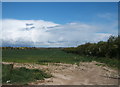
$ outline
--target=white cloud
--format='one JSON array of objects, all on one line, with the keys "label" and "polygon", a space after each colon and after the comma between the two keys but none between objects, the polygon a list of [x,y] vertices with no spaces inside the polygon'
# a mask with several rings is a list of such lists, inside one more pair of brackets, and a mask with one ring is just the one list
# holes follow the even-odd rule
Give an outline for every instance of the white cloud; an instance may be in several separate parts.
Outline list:
[{"label": "white cloud", "polygon": [[[42,20],[21,20],[9,19],[5,19],[3,20],[2,21],[2,38],[1,38],[3,42],[3,46],[38,46],[53,47],[58,46],[56,47],[63,46],[75,46],[79,44],[81,44],[87,42],[97,42],[101,40],[107,40],[107,38],[112,34],[106,33],[97,33],[98,31],[99,26],[95,26],[82,23],[68,23],[63,25],[57,24],[56,23]],[[26,23],[29,24],[34,24],[32,25],[27,26],[27,30],[26,27]],[[33,28],[30,28],[31,27]]]}]

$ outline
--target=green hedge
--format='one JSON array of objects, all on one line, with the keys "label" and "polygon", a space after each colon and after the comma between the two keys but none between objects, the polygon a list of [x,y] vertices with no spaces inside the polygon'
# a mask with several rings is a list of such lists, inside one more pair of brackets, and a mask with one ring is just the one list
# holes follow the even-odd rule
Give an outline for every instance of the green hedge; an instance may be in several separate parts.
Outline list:
[{"label": "green hedge", "polygon": [[114,36],[110,36],[108,40],[106,42],[102,41],[100,41],[97,43],[87,43],[80,45],[77,47],[64,48],[63,50],[66,52],[71,53],[75,53],[81,55],[93,56],[102,57],[114,58],[118,58],[119,54],[118,52],[119,52],[120,41],[120,37],[118,36],[119,37]]}]

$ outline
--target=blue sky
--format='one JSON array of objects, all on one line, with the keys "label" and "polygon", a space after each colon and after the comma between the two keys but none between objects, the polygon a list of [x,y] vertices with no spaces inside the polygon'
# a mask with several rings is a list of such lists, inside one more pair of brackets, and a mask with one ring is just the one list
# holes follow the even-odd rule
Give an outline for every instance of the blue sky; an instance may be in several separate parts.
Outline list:
[{"label": "blue sky", "polygon": [[[26,27],[25,24],[26,23],[33,23],[34,25],[34,27],[38,27],[40,22],[42,24],[41,26],[47,27],[45,28],[49,30],[43,31],[39,31],[39,29],[38,28],[34,30],[29,32],[29,34],[34,31],[38,29],[39,32],[42,32],[46,35],[48,31],[50,35],[51,34],[54,32],[58,34],[53,37],[58,37],[63,43],[66,41],[71,41],[75,40],[71,46],[75,46],[74,42],[80,41],[79,45],[80,44],[81,44],[88,41],[91,42],[96,42],[100,40],[105,40],[110,35],[117,35],[117,31],[118,7],[117,2],[10,2],[4,2],[2,8],[2,16],[5,28],[4,30],[5,34],[9,31],[6,29],[6,25],[11,27],[11,31],[10,32],[17,30],[17,28],[15,25],[13,28],[13,24],[9,25],[8,25],[9,21],[11,23],[16,21],[16,24],[19,20],[20,24],[21,25],[16,25]],[[78,39],[76,35],[72,40],[69,40],[69,35],[67,36],[62,35],[62,34],[66,34],[69,33],[74,30],[74,33],[71,34],[75,35],[77,28],[79,28],[77,29],[83,28],[83,30],[79,30],[81,37],[84,37],[82,38],[86,40]],[[17,37],[21,38],[25,38],[20,36],[15,37],[15,36],[12,38],[5,37],[9,40],[6,40],[2,41],[6,43],[12,40],[11,44],[20,45],[15,43],[18,42],[19,42]],[[49,36],[48,37],[43,35],[47,39],[47,43],[51,41],[55,43],[58,43],[59,41],[51,36],[51,38],[48,38]],[[34,43],[35,46],[40,46],[40,44],[35,45],[39,42],[44,42],[43,40],[41,41],[37,40],[35,41],[31,41],[23,40],[23,42],[25,41],[29,42]],[[87,36],[88,32],[89,33],[94,36],[95,33],[95,35],[97,34],[96,38],[95,38],[91,40]],[[54,45],[55,44],[42,44],[42,46],[54,46]],[[17,35],[21,34],[20,32],[18,33],[19,30],[18,30],[15,35]],[[55,45],[55,46],[67,46],[64,44],[60,45]],[[85,33],[86,36],[82,35],[81,33]],[[97,38],[101,36],[102,39],[99,39]],[[48,28],[50,27],[55,27],[51,29]],[[66,32],[68,28],[70,29],[68,30],[70,31]],[[87,31],[93,31],[92,33]],[[38,34],[38,36],[41,36],[41,34]],[[61,34],[60,33],[60,32],[64,32]],[[58,26],[57,28],[54,26]],[[77,33],[78,35],[79,36],[79,33]],[[51,26],[46,26],[49,25]],[[87,32],[82,32],[85,31]],[[9,33],[12,34],[14,33]]]},{"label": "blue sky", "polygon": [[102,19],[97,17],[98,14],[107,14],[105,13],[117,14],[117,9],[118,11],[117,4],[115,1],[114,3],[110,2],[96,3],[98,2],[92,3],[94,2],[74,2],[76,3],[70,2],[66,2],[62,3],[56,2],[45,3],[41,2],[23,2],[9,3],[5,3],[4,1],[3,6],[3,19],[5,18],[9,18],[23,20],[44,20],[51,21],[62,24],[75,21],[89,22],[88,23],[91,21],[98,21],[105,22],[108,20],[102,20]]}]

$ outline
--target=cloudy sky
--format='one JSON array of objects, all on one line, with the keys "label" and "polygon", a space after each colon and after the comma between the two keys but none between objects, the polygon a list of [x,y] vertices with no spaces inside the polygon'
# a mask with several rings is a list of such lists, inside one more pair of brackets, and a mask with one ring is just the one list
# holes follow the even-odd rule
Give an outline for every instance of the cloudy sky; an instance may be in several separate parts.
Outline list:
[{"label": "cloudy sky", "polygon": [[46,47],[61,47],[76,46],[80,44],[83,44],[87,42],[91,42],[106,41],[110,35],[117,35],[118,31],[118,22],[117,24],[118,16],[118,3],[114,2],[100,2],[102,3],[96,2],[79,2],[75,3],[71,2],[72,3],[64,2],[45,2],[47,3],[39,2],[5,2],[3,3],[2,12],[2,39],[1,37],[3,44],[1,45],[6,46],[25,46]]}]

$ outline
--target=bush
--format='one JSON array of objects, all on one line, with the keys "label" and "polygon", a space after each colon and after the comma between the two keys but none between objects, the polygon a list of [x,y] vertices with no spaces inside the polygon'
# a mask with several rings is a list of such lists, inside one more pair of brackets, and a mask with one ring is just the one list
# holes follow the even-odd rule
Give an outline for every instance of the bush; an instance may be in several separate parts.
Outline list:
[{"label": "bush", "polygon": [[106,42],[102,41],[101,41],[97,43],[87,43],[77,46],[79,47],[64,48],[63,50],[69,53],[75,53],[81,55],[93,56],[100,57],[105,57],[114,58],[118,58],[119,55],[118,50],[119,52],[120,41],[120,37],[118,36],[119,37],[111,36],[110,36],[108,40]]}]

